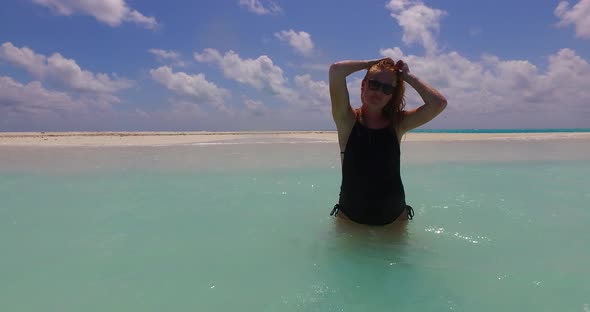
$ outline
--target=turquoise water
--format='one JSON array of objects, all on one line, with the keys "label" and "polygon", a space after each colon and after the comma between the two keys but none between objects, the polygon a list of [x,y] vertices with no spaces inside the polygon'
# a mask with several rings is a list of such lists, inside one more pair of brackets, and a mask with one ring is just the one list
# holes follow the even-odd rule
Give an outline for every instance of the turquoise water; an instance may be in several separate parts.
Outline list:
[{"label": "turquoise water", "polygon": [[403,176],[409,201],[417,214],[401,234],[381,228],[341,227],[328,215],[335,202],[340,180],[338,153],[333,144],[256,144],[143,148],[2,148],[0,159],[0,247],[0,300],[3,311],[440,311],[590,311],[590,208],[588,148],[573,141],[529,142],[431,144],[410,142],[404,145]]}]

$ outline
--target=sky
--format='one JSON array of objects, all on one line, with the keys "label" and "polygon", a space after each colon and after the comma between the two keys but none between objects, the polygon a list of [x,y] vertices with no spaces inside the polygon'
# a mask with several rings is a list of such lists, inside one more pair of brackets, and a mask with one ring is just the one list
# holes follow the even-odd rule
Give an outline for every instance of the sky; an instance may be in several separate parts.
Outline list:
[{"label": "sky", "polygon": [[[334,130],[328,87],[329,64],[343,60],[368,60],[390,57],[408,63],[411,73],[440,91],[449,100],[446,110],[421,129],[590,128],[590,0],[499,0],[493,1],[343,0],[219,0],[215,1],[173,0],[121,0],[99,1],[67,0],[3,0],[0,8],[0,131],[219,131]],[[365,72],[361,71],[347,77],[351,104],[360,107],[360,82]],[[406,108],[411,109],[424,104],[418,94],[409,86],[406,95]]]}]

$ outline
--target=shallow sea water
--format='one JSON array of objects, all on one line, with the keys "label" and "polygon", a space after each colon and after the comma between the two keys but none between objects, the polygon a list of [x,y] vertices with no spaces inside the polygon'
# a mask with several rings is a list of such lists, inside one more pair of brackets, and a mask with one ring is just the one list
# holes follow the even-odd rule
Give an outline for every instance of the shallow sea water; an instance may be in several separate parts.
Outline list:
[{"label": "shallow sea water", "polygon": [[590,189],[589,148],[574,141],[403,143],[402,170],[408,201],[415,209],[416,217],[400,230],[379,227],[347,226],[328,216],[339,194],[340,173],[337,147],[331,143],[292,140],[288,142],[252,142],[236,140],[233,144],[202,144],[182,146],[108,148],[66,147],[55,148],[0,147],[0,248],[0,301],[3,311],[449,311],[590,311]]}]

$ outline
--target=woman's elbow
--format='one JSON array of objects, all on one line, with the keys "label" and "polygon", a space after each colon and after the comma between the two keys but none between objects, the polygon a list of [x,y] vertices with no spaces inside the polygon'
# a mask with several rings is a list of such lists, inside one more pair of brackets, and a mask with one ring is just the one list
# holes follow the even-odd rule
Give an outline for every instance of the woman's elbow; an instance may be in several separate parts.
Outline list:
[{"label": "woman's elbow", "polygon": [[448,103],[446,98],[445,97],[441,97],[443,98],[440,101],[439,105],[440,105],[442,110],[443,110],[447,107],[447,103]]},{"label": "woman's elbow", "polygon": [[342,67],[340,63],[339,62],[335,62],[330,65],[329,70],[330,75],[334,75],[335,74],[337,75],[341,73],[342,71]]},{"label": "woman's elbow", "polygon": [[435,106],[437,107],[438,113],[440,113],[445,110],[445,109],[447,106],[447,101],[445,97],[441,96],[441,98],[434,102]]}]

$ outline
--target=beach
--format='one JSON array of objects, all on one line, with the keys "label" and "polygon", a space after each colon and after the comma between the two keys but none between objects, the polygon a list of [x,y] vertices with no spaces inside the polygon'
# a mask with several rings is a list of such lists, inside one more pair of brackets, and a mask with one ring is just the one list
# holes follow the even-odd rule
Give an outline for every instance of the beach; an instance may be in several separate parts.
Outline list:
[{"label": "beach", "polygon": [[[132,168],[158,170],[184,171],[250,169],[340,167],[340,158],[336,131],[269,131],[265,132],[42,132],[0,133],[0,170],[11,172],[26,171],[63,173],[102,170],[127,170]],[[420,133],[411,132],[402,137],[402,164],[463,163],[491,162],[514,163],[549,161],[585,161],[590,159],[590,132],[504,133]]]},{"label": "beach", "polygon": [[[6,132],[0,133],[0,145],[7,146],[152,146],[185,145],[204,143],[245,141],[254,142],[258,140],[300,140],[330,142],[337,142],[337,135],[335,131],[255,131],[251,132]],[[528,141],[551,140],[579,140],[590,141],[590,132],[502,133],[422,133],[410,132],[403,137],[402,142],[438,142],[461,141]]]}]

